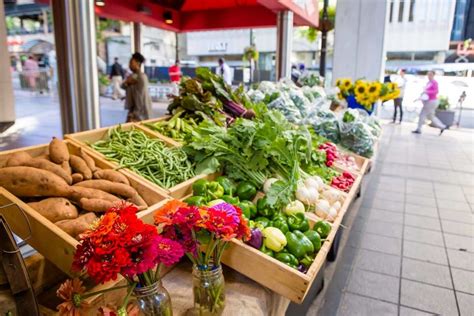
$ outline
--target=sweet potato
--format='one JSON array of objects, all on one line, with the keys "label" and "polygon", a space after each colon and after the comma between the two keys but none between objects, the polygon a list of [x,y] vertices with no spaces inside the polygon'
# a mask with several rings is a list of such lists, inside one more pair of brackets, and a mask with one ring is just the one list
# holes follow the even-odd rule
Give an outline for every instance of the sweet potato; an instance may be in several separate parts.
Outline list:
[{"label": "sweet potato", "polygon": [[48,198],[42,200],[38,202],[32,202],[27,204],[50,221],[55,222],[68,219],[73,219],[78,217],[78,213],[77,209],[68,199],[62,198]]},{"label": "sweet potato", "polygon": [[94,172],[94,178],[107,180],[118,183],[122,183],[127,185],[131,185],[127,177],[121,173],[115,170],[111,169],[104,169],[102,170],[98,170]]},{"label": "sweet potato", "polygon": [[50,161],[51,161],[49,154],[44,154],[37,156],[34,158],[40,159],[44,159]]},{"label": "sweet potato", "polygon": [[70,177],[72,174],[72,170],[70,166],[69,161],[63,161],[62,165],[61,163],[61,167]]},{"label": "sweet potato", "polygon": [[73,186],[78,186],[95,189],[101,190],[109,193],[127,198],[131,198],[137,194],[136,190],[130,186],[120,183],[116,183],[106,180],[93,179],[95,180],[88,180],[80,182]]},{"label": "sweet potato", "polygon": [[84,148],[80,148],[79,155],[86,163],[89,168],[92,172],[93,174],[97,169],[95,163],[95,161],[82,149]]},{"label": "sweet potato", "polygon": [[22,165],[29,160],[32,159],[31,155],[25,152],[17,152],[12,154],[11,154],[6,163],[6,166],[9,167],[21,166]]},{"label": "sweet potato", "polygon": [[72,176],[72,182],[73,184],[83,181],[83,175],[79,173],[73,173]]},{"label": "sweet potato", "polygon": [[[36,168],[46,170],[51,172],[55,174],[65,180],[67,184],[72,184],[72,180],[71,176],[66,173],[60,166],[49,161],[45,159],[32,158],[30,157],[31,158],[27,160],[15,159],[13,161],[15,164],[20,162],[20,166],[24,166]],[[8,161],[12,163],[11,159]]]},{"label": "sweet potato", "polygon": [[69,160],[72,170],[76,173],[81,173],[86,181],[92,178],[92,172],[85,162],[81,157],[74,155],[70,155],[70,160]]},{"label": "sweet potato", "polygon": [[77,239],[79,235],[89,229],[92,223],[97,220],[97,216],[92,212],[84,214],[75,219],[71,219],[63,220],[56,222],[55,225],[56,225],[68,234]]},{"label": "sweet potato", "polygon": [[57,164],[61,164],[63,161],[67,161],[70,159],[70,155],[66,144],[63,140],[53,137],[53,138],[49,145],[49,154],[51,161]]},{"label": "sweet potato", "polygon": [[101,199],[106,200],[112,202],[116,202],[121,200],[121,199],[113,195],[103,191],[95,189],[88,188],[77,186],[72,186],[71,189],[72,193],[68,197],[73,201],[77,203],[79,202],[81,198],[97,199]]},{"label": "sweet potato", "polygon": [[15,167],[7,167],[0,169],[0,186],[2,186],[13,194],[19,197],[31,197],[40,196],[51,197],[68,197],[72,192],[72,188],[65,181],[65,180],[51,172],[46,170],[22,166]]},{"label": "sweet potato", "polygon": [[128,201],[143,209],[147,208],[148,206],[144,199],[137,193],[132,197],[130,199],[129,197]]},{"label": "sweet potato", "polygon": [[105,212],[116,205],[116,204],[120,202],[111,202],[106,200],[94,198],[81,198],[79,202],[79,206],[84,210],[92,212]]}]

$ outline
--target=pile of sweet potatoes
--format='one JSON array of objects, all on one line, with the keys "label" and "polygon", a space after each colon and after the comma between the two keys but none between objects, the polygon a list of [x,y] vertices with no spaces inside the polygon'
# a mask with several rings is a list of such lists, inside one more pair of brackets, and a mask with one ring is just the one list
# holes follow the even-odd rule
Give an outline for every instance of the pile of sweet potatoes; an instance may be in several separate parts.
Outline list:
[{"label": "pile of sweet potatoes", "polygon": [[139,194],[130,184],[128,178],[118,171],[110,169],[101,169],[96,166],[94,160],[85,152],[81,149],[78,155],[71,155],[66,144],[61,139],[53,138],[49,145],[49,154],[33,158],[27,152],[18,152],[9,156],[4,167],[0,169],[0,185],[15,195],[26,200],[28,204],[46,218],[75,238],[89,227],[97,218],[96,213],[104,212],[124,200],[134,204],[141,210],[147,208],[147,204]]}]

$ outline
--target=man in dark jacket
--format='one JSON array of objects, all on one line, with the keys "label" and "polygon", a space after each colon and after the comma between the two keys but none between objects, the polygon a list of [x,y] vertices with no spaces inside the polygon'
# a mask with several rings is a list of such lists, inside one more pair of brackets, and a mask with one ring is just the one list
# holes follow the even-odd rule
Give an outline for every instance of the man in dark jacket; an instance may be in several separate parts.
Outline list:
[{"label": "man in dark jacket", "polygon": [[111,80],[113,85],[113,92],[112,97],[114,100],[123,96],[121,91],[120,88],[123,78],[124,71],[121,65],[118,61],[118,57],[114,57],[114,63],[111,68],[110,77]]}]

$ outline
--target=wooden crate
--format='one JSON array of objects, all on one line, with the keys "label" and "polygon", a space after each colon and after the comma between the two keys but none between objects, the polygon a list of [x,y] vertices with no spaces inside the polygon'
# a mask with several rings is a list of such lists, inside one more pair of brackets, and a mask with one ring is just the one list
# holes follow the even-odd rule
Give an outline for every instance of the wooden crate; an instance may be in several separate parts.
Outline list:
[{"label": "wooden crate", "polygon": [[[175,198],[181,198],[193,192],[191,186],[196,180],[204,178],[212,178],[214,175],[198,175],[179,184],[169,189],[163,188],[156,184],[128,169],[124,168],[125,169],[120,169],[123,173],[141,183],[159,192],[161,192]],[[106,138],[110,129],[118,127],[116,125],[111,127],[98,129],[72,134],[65,135],[66,138],[83,147],[90,155],[102,160],[106,160],[106,157],[102,154],[96,151],[87,144],[90,144]],[[123,124],[121,128],[125,130],[138,129],[142,131],[151,138],[160,138],[167,146],[174,147],[174,144],[169,142],[161,134],[154,132],[135,123]],[[119,166],[116,162],[108,161],[114,168],[119,168]]]},{"label": "wooden crate", "polygon": [[146,124],[154,123],[168,120],[172,117],[170,115],[166,115],[158,118],[155,118],[138,122],[137,124],[145,130],[155,133],[160,135],[160,138],[166,139],[169,144],[172,144],[177,147],[181,147],[183,144],[177,141],[172,138],[166,136],[146,126]]},{"label": "wooden crate", "polygon": [[[222,263],[280,295],[287,298],[296,303],[302,303],[322,267],[325,261],[343,217],[351,201],[348,198],[348,194],[342,193],[343,201],[341,208],[334,222],[330,223],[332,227],[331,232],[323,243],[314,261],[306,274],[300,272],[248,245],[236,239],[231,240],[228,249],[224,252],[221,260]],[[308,219],[312,228],[320,219],[313,213],[305,213]],[[161,205],[165,205],[165,201],[153,207],[157,211]],[[264,196],[264,193],[258,193],[255,199]]]},{"label": "wooden crate", "polygon": [[347,168],[347,167],[340,164],[336,161],[334,163],[335,166],[342,170],[351,172],[352,173],[363,174],[361,175],[365,174],[369,164],[370,160],[354,153],[348,151],[339,147],[338,146],[338,151],[339,151],[345,155],[348,155],[354,157],[358,170],[352,170]]},{"label": "wooden crate", "polygon": [[[70,275],[70,269],[75,248],[78,242],[28,205],[0,186],[0,206],[8,206],[0,209],[0,213],[4,215],[15,234],[26,240],[30,245],[52,262],[56,264],[59,269]],[[151,187],[144,184],[132,177],[128,177],[132,187],[134,187],[148,204],[149,208],[138,213],[138,217],[143,217],[149,221],[150,214],[157,208],[153,205],[159,206],[161,201],[167,200],[167,195]],[[26,152],[34,157],[48,153],[48,144],[7,151],[0,153],[0,166],[2,166],[11,154],[17,152]],[[90,156],[94,159],[97,166],[103,169],[109,169],[113,167],[111,163],[100,158]],[[78,145],[70,141],[66,140],[67,145],[70,153],[77,154],[80,148]],[[31,227],[31,235],[28,227],[28,222]]]}]

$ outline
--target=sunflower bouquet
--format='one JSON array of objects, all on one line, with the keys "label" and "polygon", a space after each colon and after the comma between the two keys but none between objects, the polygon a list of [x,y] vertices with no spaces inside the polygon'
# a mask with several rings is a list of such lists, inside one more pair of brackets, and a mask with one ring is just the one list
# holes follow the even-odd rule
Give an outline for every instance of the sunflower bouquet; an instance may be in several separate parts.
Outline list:
[{"label": "sunflower bouquet", "polygon": [[[381,83],[378,81],[374,81],[370,82],[365,80],[360,79],[353,82],[348,78],[341,78],[336,81],[336,85],[339,89],[339,93],[337,95],[339,99],[348,101],[350,108],[352,103],[356,103],[362,107],[370,113],[373,109],[374,103],[380,100],[384,102],[388,100],[396,98],[400,92],[396,83]],[[351,98],[354,102],[351,102]]]}]

